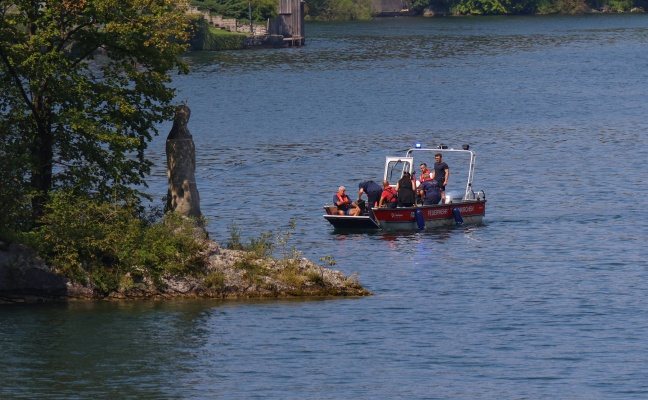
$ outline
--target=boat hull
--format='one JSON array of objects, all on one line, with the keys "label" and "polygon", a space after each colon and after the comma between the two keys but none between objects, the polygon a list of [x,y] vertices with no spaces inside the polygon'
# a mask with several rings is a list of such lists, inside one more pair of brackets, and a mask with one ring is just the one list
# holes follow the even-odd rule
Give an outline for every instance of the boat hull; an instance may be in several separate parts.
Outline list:
[{"label": "boat hull", "polygon": [[374,230],[381,228],[368,216],[325,215],[323,216],[335,229],[346,230]]},{"label": "boat hull", "polygon": [[[485,206],[486,200],[469,200],[447,204],[443,204],[424,206],[395,208],[397,209],[377,208],[373,209],[374,215],[377,222],[381,229],[388,230],[408,230],[429,229],[447,226],[452,226],[460,224],[477,224],[481,223],[485,214]],[[452,212],[455,206],[460,214],[459,218]],[[417,210],[420,210],[421,216],[417,222]]]}]

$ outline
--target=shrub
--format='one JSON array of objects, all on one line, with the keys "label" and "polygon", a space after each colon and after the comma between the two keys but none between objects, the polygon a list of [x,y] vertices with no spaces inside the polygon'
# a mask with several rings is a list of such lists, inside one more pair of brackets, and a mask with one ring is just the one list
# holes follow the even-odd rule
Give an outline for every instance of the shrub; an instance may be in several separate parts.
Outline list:
[{"label": "shrub", "polygon": [[613,10],[622,12],[623,11],[630,11],[630,10],[633,6],[633,1],[631,0],[609,0],[608,2],[608,6]]},{"label": "shrub", "polygon": [[196,19],[192,19],[193,29],[195,33],[190,40],[191,48],[194,50],[215,51],[244,49],[244,38],[248,35],[236,33],[227,32],[210,27],[203,17]]},{"label": "shrub", "polygon": [[127,282],[123,277],[128,274],[139,279],[149,275],[156,283],[165,274],[189,275],[198,273],[205,266],[206,260],[203,252],[205,244],[203,240],[195,235],[194,221],[174,213],[164,216],[162,220],[152,223],[142,216],[142,209],[133,204],[109,204],[84,196],[74,195],[68,192],[53,195],[37,228],[22,235],[22,241],[39,252],[42,257],[57,270],[78,283],[95,285],[98,291],[105,293],[118,289]]},{"label": "shrub", "polygon": [[225,277],[223,273],[219,271],[216,271],[208,273],[204,280],[206,287],[214,289],[223,289],[225,281]]},{"label": "shrub", "polygon": [[249,238],[249,244],[244,244],[241,240],[241,236],[242,232],[240,227],[235,224],[230,224],[228,228],[230,236],[225,244],[225,248],[232,250],[240,250],[252,253],[251,256],[254,258],[263,258],[271,256],[275,250],[275,246],[273,242],[274,236],[272,232],[263,233],[257,238],[253,237]]}]

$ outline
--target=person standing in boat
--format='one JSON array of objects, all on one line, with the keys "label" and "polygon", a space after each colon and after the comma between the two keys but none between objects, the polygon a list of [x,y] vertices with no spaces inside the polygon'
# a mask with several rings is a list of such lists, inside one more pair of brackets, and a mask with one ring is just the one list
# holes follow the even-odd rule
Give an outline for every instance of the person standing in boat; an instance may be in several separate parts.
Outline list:
[{"label": "person standing in boat", "polygon": [[441,197],[442,203],[445,203],[445,188],[447,184],[449,178],[450,172],[448,165],[442,161],[442,153],[436,153],[435,158],[434,171],[432,175],[432,179],[436,180],[440,189],[441,193]]},{"label": "person standing in boat", "polygon": [[383,204],[387,208],[397,208],[397,193],[395,189],[389,185],[388,180],[383,180],[382,185],[383,183],[383,190],[380,199],[379,203],[379,207],[383,207]]},{"label": "person standing in boat", "polygon": [[367,203],[369,210],[373,207],[377,207],[383,190],[375,181],[369,180],[370,181],[361,182],[359,185],[358,201],[361,200],[363,193],[366,193],[368,198]]},{"label": "person standing in boat", "polygon": [[433,179],[429,179],[430,175],[425,173],[421,178],[425,178],[421,184],[419,188],[419,192],[421,196],[424,200],[422,205],[434,205],[439,203],[441,199],[441,192],[437,181]]},{"label": "person standing in boat", "polygon": [[396,188],[397,193],[398,197],[398,207],[409,207],[413,206],[416,200],[415,197],[415,184],[411,177],[410,173],[406,171],[398,182]]},{"label": "person standing in boat", "polygon": [[[426,180],[428,180],[432,179],[431,177],[432,173],[431,172],[428,168],[426,163],[421,163],[420,166],[421,172],[420,183],[422,183]],[[428,175],[427,176],[427,177],[424,176]]]},{"label": "person standing in boat", "polygon": [[351,201],[345,192],[345,186],[340,186],[337,193],[333,197],[333,202],[337,208],[339,215],[346,215],[357,216],[360,214],[361,210],[356,203]]}]

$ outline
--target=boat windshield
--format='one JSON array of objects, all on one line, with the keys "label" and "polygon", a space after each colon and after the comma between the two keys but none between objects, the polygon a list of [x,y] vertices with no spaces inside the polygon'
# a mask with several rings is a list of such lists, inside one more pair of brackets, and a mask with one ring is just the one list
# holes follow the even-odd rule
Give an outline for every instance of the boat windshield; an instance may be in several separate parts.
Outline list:
[{"label": "boat windshield", "polygon": [[404,172],[412,172],[412,158],[394,157],[387,157],[385,169],[384,179],[388,180],[393,187],[396,183],[402,177]]}]

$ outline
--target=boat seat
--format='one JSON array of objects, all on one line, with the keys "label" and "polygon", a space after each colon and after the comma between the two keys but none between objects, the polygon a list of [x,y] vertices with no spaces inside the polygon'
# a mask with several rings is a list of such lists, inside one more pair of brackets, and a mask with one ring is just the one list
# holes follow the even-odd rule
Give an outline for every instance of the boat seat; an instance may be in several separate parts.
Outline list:
[{"label": "boat seat", "polygon": [[335,206],[325,206],[324,208],[327,214],[330,215],[337,215],[338,213],[338,208]]}]

